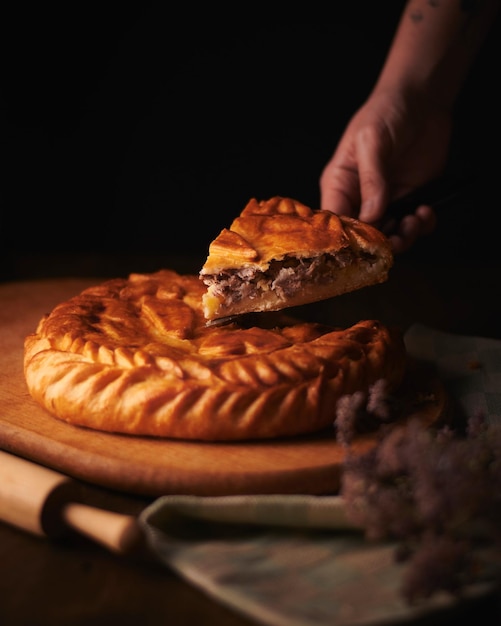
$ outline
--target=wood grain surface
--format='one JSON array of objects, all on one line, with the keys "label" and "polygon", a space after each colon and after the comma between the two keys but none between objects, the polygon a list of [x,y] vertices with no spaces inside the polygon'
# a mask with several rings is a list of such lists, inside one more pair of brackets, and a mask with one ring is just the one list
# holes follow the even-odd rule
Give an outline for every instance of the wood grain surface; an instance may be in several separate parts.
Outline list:
[{"label": "wood grain surface", "polygon": [[[101,432],[73,426],[51,416],[31,398],[26,387],[22,366],[24,337],[35,329],[38,320],[58,303],[76,294],[86,287],[103,281],[91,279],[38,280],[0,285],[0,448],[93,484],[139,495],[156,496],[167,494],[222,495],[260,493],[304,493],[315,494],[334,493],[339,489],[340,470],[344,457],[344,449],[336,443],[333,432],[326,432],[313,436],[267,441],[228,443],[211,443],[148,438]],[[408,395],[430,395],[434,400],[420,407],[419,416],[429,424],[443,417],[447,401],[440,383],[425,371],[413,367],[407,374],[400,393]],[[373,446],[373,437],[360,437],[356,447],[361,451]]]}]

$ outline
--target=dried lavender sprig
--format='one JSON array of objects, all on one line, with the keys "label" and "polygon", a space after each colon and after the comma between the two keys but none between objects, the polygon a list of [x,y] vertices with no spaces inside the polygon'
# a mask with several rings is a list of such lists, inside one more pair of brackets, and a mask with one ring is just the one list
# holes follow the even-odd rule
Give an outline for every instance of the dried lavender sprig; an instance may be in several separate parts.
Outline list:
[{"label": "dried lavender sprig", "polygon": [[379,379],[366,391],[359,391],[343,396],[338,400],[334,425],[337,442],[344,446],[349,446],[357,434],[377,429],[381,424],[392,421],[397,414],[393,397],[387,391],[387,380]]},{"label": "dried lavender sprig", "polygon": [[[399,558],[405,558],[408,565],[401,592],[409,602],[431,595],[440,590],[458,593],[467,585],[486,574],[485,562],[479,558],[479,549],[487,547],[489,575],[501,578],[501,426],[488,425],[483,416],[477,413],[469,419],[465,433],[459,434],[447,427],[436,430],[425,427],[418,419],[389,429],[381,428],[381,439],[371,451],[358,457],[347,455],[342,480],[341,491],[347,507],[347,513],[355,524],[365,529],[366,537],[371,540],[393,538],[399,541]],[[338,440],[347,447],[356,434],[360,417],[373,411],[377,403],[384,403],[384,388],[379,386],[373,389],[374,397],[371,404],[367,395],[365,408],[360,397],[343,400],[339,407]]]}]

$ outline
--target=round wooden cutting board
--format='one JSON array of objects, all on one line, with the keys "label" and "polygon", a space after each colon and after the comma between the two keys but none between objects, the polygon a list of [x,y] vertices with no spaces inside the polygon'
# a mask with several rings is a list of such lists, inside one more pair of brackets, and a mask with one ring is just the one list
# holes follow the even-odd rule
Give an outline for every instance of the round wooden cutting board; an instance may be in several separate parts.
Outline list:
[{"label": "round wooden cutting board", "polygon": [[[90,483],[130,493],[155,497],[168,494],[184,494],[205,496],[272,493],[318,495],[337,492],[345,451],[335,442],[334,431],[311,436],[279,440],[230,443],[208,443],[139,437],[106,433],[73,426],[51,416],[35,402],[28,393],[23,374],[23,344],[25,336],[34,330],[40,318],[57,304],[75,295],[86,287],[100,283],[101,279],[65,279],[0,284],[0,448]],[[443,417],[447,402],[443,387],[433,376],[421,368],[414,367],[407,373],[401,394],[429,399],[413,412],[430,425]],[[357,450],[364,451],[374,444],[374,439],[368,435],[357,440]]]}]

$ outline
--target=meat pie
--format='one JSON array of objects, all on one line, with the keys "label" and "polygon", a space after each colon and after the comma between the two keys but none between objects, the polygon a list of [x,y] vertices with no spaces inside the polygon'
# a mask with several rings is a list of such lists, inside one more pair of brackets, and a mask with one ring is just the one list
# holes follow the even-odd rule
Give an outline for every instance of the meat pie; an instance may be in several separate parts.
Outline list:
[{"label": "meat pie", "polygon": [[393,256],[388,239],[376,228],[353,218],[337,215],[329,211],[313,210],[292,198],[274,197],[266,201],[251,200],[227,230],[223,229],[209,247],[209,254],[199,276],[208,289],[203,298],[204,316],[209,321],[228,316],[252,312],[272,311],[321,300],[386,281],[393,262]]},{"label": "meat pie", "polygon": [[[386,380],[388,394],[399,388],[405,372],[407,357],[401,332],[374,320],[364,320],[344,329],[321,324],[284,321],[269,328],[258,327],[244,328],[235,323],[208,328],[202,309],[201,297],[205,290],[197,275],[180,275],[168,269],[151,274],[132,274],[127,278],[116,278],[94,286],[55,306],[26,338],[24,346],[24,370],[27,387],[32,397],[53,416],[71,424],[97,430],[131,435],[205,441],[231,441],[265,439],[307,434],[331,428],[336,418],[336,404],[341,397],[360,391],[366,392],[380,379]],[[271,317],[288,318],[278,312]]]}]

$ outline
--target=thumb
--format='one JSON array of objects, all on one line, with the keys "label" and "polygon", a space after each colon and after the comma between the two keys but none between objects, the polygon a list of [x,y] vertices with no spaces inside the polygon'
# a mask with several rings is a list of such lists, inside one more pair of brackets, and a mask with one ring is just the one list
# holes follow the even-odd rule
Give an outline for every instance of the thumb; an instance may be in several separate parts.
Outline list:
[{"label": "thumb", "polygon": [[359,166],[360,190],[361,197],[360,220],[372,223],[379,221],[383,215],[388,201],[389,191],[385,169],[385,160],[384,155],[378,147],[379,144],[374,136],[370,137],[364,133],[359,139],[357,147]]}]

